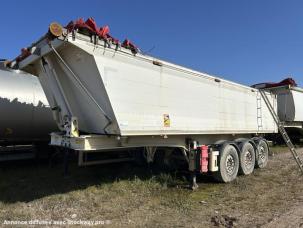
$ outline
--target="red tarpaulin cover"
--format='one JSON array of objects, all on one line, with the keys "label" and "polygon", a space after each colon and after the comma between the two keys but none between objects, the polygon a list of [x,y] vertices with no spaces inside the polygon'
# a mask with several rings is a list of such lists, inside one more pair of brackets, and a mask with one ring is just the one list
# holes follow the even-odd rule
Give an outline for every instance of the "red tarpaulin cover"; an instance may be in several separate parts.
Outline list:
[{"label": "red tarpaulin cover", "polygon": [[270,82],[261,83],[253,85],[252,87],[257,88],[271,88],[276,87],[289,85],[292,86],[297,86],[297,84],[294,79],[290,78],[287,78],[283,80],[278,83]]},{"label": "red tarpaulin cover", "polygon": [[93,18],[89,18],[84,22],[85,21],[81,18],[74,21],[69,22],[67,26],[65,28],[70,32],[76,29],[80,29],[85,30],[89,33],[92,34],[97,35],[102,38],[105,39],[109,39],[113,41],[114,43],[118,43],[119,41],[111,36],[109,34],[109,28],[110,27],[106,26],[99,28]]}]

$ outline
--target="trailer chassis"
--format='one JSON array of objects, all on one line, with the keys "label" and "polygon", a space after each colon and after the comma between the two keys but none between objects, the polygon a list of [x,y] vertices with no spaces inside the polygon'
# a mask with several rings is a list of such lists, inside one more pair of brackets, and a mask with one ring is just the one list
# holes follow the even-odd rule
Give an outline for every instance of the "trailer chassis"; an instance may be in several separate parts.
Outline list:
[{"label": "trailer chassis", "polygon": [[[225,134],[219,135],[215,134],[203,135],[163,135],[156,136],[152,135],[148,136],[127,136],[89,135],[81,135],[77,137],[66,136],[61,133],[51,133],[51,145],[56,147],[65,148],[65,174],[67,174],[68,158],[68,153],[72,150],[78,151],[78,166],[84,166],[118,162],[133,161],[135,157],[125,157],[112,159],[93,161],[85,161],[85,154],[94,153],[105,153],[109,151],[118,151],[122,149],[143,148],[142,152],[147,164],[153,163],[155,154],[159,148],[173,149],[178,148],[182,153],[182,157],[187,164],[191,179],[190,187],[195,190],[198,186],[196,182],[196,174],[212,173],[221,182],[229,182],[235,179],[238,174],[241,170],[241,164],[250,164],[251,168],[251,172],[241,174],[250,174],[255,166],[261,168],[265,167],[268,160],[269,148],[267,142],[261,137],[253,137],[253,134],[241,134],[237,135]],[[249,149],[245,149],[248,143],[253,150],[250,154]],[[203,154],[202,149],[202,145],[206,147],[207,152]],[[227,169],[226,174],[222,174],[222,169]],[[221,159],[228,152],[224,161]]]}]

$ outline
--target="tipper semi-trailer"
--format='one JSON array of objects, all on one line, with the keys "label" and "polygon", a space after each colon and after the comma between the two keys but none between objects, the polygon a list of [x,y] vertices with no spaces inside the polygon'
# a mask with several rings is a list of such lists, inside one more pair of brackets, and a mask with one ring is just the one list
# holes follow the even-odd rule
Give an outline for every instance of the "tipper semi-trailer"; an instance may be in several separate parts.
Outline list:
[{"label": "tipper semi-trailer", "polygon": [[[57,23],[52,23],[47,34],[29,47],[22,50],[22,54],[10,63],[11,68],[17,68],[38,76],[52,110],[60,132],[51,133],[51,145],[78,151],[79,157],[79,165],[88,165],[97,163],[84,160],[87,154],[99,152],[109,154],[116,150],[128,148],[143,148],[142,153],[147,162],[153,162],[156,153],[161,152],[164,163],[172,163],[176,157],[184,160],[193,175],[193,185],[195,185],[195,173],[212,173],[218,181],[229,182],[235,179],[239,173],[246,175],[252,173],[255,167],[263,168],[267,165],[269,148],[267,142],[261,137],[265,134],[278,132],[277,126],[258,89],[249,87],[190,69],[142,54],[132,42],[125,40],[122,44],[116,39],[109,35],[107,26],[99,28],[91,17],[85,22],[81,19],[70,23],[64,28]],[[277,97],[273,93],[264,92],[275,112],[277,112]],[[120,161],[127,158],[109,159],[109,162]]]},{"label": "tipper semi-trailer", "polygon": [[[300,142],[303,138],[303,89],[297,86],[296,82],[292,78],[288,78],[278,83],[262,83],[254,85],[253,87],[261,89],[266,89],[277,95],[277,108],[278,114],[280,121],[282,121],[285,128],[288,134],[292,140],[296,142]],[[273,141],[281,142],[281,139],[280,135],[275,134],[271,137]]]}]

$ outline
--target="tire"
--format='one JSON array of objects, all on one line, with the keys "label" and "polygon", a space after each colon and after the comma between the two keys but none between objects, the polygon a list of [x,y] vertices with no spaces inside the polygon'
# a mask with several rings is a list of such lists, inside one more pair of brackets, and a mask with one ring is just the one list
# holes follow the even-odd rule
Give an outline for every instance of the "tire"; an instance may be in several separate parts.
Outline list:
[{"label": "tire", "polygon": [[264,139],[261,139],[257,144],[256,158],[256,162],[255,166],[258,168],[265,168],[268,162],[268,158],[269,150],[268,145]]},{"label": "tire", "polygon": [[217,181],[225,183],[233,181],[237,176],[239,168],[239,159],[237,150],[234,145],[226,144],[228,145],[224,145],[220,151],[219,164],[218,163],[219,169],[219,171],[214,173],[214,176]]},{"label": "tire", "polygon": [[247,142],[242,142],[239,147],[240,147],[239,160],[239,174],[246,175],[248,175],[252,173],[254,169],[255,165],[256,156],[254,147],[253,146],[250,142],[246,141]]}]

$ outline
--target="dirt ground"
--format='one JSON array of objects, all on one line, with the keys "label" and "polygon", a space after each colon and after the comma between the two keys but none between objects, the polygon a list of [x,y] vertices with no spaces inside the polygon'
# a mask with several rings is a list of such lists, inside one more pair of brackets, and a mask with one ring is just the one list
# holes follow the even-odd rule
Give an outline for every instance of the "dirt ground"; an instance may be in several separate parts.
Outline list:
[{"label": "dirt ground", "polygon": [[[188,190],[186,186],[187,182],[184,173],[157,173],[147,168],[138,167],[130,163],[117,164],[88,167],[82,168],[72,165],[70,171],[71,175],[67,178],[62,177],[62,163],[49,167],[48,163],[20,162],[0,164],[0,224],[5,227],[9,227],[13,224],[25,224],[42,223],[49,227],[51,223],[58,227],[62,227],[72,223],[81,224],[90,222],[105,227],[276,227],[303,227],[303,180],[290,153],[284,148],[274,148],[275,155],[271,157],[267,167],[261,170],[255,170],[253,174],[248,176],[239,176],[236,181],[229,184],[218,184],[211,177],[203,176],[198,179],[199,189],[195,191]],[[302,156],[303,149],[299,149]]]}]

